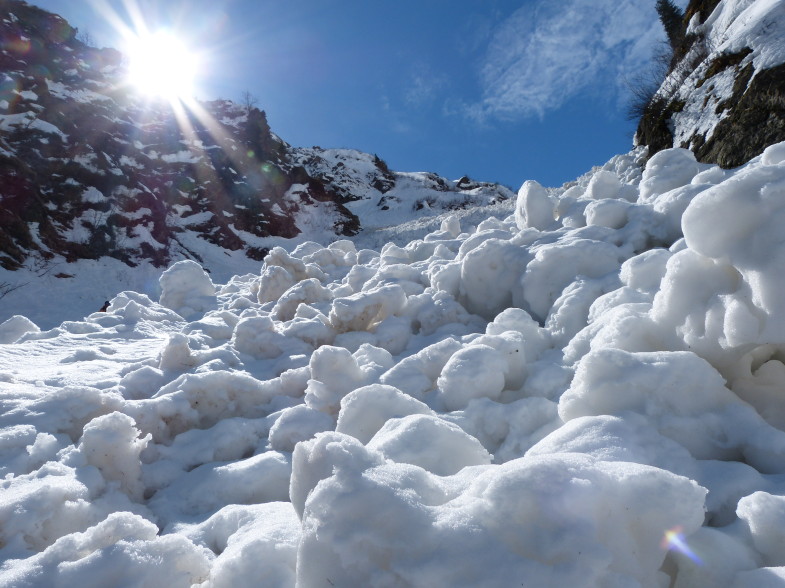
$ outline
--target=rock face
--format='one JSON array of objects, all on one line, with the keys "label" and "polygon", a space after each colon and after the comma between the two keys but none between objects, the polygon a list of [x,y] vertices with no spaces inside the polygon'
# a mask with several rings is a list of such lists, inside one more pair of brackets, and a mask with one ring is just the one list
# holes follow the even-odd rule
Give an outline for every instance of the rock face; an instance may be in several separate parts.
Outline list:
[{"label": "rock face", "polygon": [[[428,173],[414,178],[416,197],[394,196],[402,174],[411,189],[412,175],[393,173],[379,157],[350,150],[301,149],[290,146],[270,130],[265,112],[223,100],[174,106],[166,101],[147,101],[127,88],[123,56],[113,49],[96,49],[80,41],[76,30],[60,17],[17,0],[0,0],[0,157],[0,267],[16,270],[32,256],[43,259],[61,256],[67,260],[111,256],[133,265],[144,258],[161,267],[182,258],[200,260],[205,246],[244,251],[252,259],[261,259],[267,254],[270,236],[291,238],[306,232],[315,239],[353,235],[361,230],[361,220],[347,205],[362,200],[373,200],[381,212],[396,206],[413,206],[430,195],[438,210],[440,190],[467,196],[462,202],[485,204],[513,197],[508,189],[488,183],[478,192],[478,183],[449,182],[437,176],[438,191]],[[457,206],[455,198],[442,200],[442,209]]]},{"label": "rock face", "polygon": [[739,166],[760,153],[769,145],[785,140],[785,13],[781,3],[767,0],[692,0],[686,9],[684,21],[683,46],[678,48],[669,73],[645,110],[639,124],[636,140],[639,144],[648,146],[650,155],[665,148],[682,147],[691,149],[700,162],[715,163],[727,168]]}]

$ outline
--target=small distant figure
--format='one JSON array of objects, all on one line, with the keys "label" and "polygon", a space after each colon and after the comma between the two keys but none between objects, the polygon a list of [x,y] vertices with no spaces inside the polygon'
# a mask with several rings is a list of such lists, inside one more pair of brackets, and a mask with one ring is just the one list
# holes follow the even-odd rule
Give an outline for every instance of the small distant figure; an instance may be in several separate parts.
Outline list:
[{"label": "small distant figure", "polygon": [[110,302],[109,301],[105,301],[105,302],[101,308],[100,307],[100,312],[106,312],[110,304]]}]

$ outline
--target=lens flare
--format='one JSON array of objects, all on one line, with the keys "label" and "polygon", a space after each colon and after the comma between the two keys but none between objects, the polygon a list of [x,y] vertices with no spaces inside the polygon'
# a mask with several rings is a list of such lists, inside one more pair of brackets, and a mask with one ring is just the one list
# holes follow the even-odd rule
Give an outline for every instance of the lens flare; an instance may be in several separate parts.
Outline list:
[{"label": "lens flare", "polygon": [[703,565],[703,563],[699,556],[689,547],[684,536],[682,527],[678,526],[670,530],[666,531],[661,545],[664,550],[674,550],[686,556],[698,565]]}]

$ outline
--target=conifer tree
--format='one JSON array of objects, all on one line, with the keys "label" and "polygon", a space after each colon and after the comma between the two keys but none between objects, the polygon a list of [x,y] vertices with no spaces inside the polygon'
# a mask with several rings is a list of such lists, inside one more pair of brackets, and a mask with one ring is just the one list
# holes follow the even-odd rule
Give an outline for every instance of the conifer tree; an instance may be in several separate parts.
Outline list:
[{"label": "conifer tree", "polygon": [[683,39],[683,26],[684,12],[671,0],[657,0],[656,5],[656,9],[660,20],[666,32],[671,46],[675,51]]}]

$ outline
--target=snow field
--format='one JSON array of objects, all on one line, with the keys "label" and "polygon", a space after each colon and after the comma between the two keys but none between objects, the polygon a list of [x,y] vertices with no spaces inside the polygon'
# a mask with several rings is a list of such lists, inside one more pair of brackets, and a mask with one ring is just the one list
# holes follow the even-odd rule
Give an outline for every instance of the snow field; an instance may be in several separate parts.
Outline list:
[{"label": "snow field", "polygon": [[785,323],[782,224],[785,207],[785,143],[733,171],[697,163],[688,150],[664,150],[643,166],[640,152],[623,155],[558,191],[525,182],[512,215],[469,226],[448,215],[438,230],[408,244],[361,250],[351,241],[274,248],[258,271],[217,285],[195,262],[177,262],[161,276],[159,301],[132,291],[114,297],[108,310],[44,331],[22,316],[0,324],[0,570],[0,584],[19,586],[235,586],[487,586],[730,587],[780,585],[785,577]]}]

